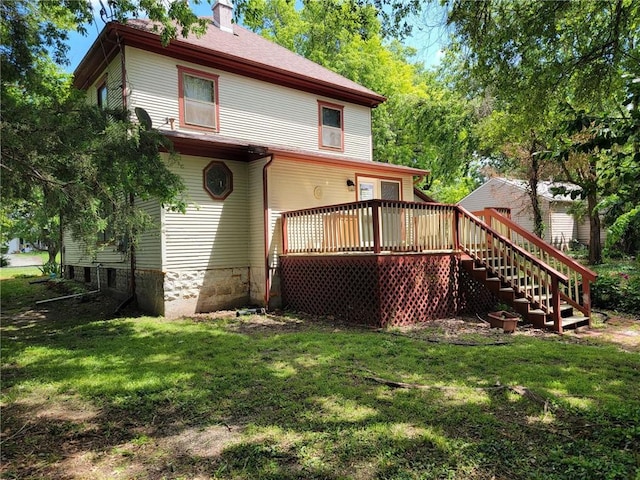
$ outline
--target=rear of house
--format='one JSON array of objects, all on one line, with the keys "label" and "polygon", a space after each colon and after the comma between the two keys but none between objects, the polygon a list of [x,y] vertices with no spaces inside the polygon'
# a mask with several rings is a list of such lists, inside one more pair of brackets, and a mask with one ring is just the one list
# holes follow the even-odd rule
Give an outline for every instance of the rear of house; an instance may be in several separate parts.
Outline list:
[{"label": "rear of house", "polygon": [[[176,169],[186,183],[189,203],[186,214],[167,211],[154,201],[135,201],[154,218],[154,226],[143,234],[134,256],[124,245],[104,244],[97,255],[88,256],[83,245],[65,234],[63,262],[67,276],[94,284],[100,271],[102,287],[125,298],[134,287],[139,306],[149,311],[169,317],[247,305],[276,306],[280,301],[280,279],[278,275],[278,257],[282,249],[280,214],[284,211],[372,198],[412,200],[414,180],[427,173],[421,170],[372,161],[371,109],[385,98],[230,22],[227,2],[217,3],[207,33],[201,38],[177,39],[164,49],[150,22],[132,19],[127,25],[108,23],[75,72],[75,85],[86,90],[89,100],[106,106],[144,109],[155,126],[172,140],[181,157],[181,167]],[[96,242],[101,243],[105,233],[99,233]]]}]

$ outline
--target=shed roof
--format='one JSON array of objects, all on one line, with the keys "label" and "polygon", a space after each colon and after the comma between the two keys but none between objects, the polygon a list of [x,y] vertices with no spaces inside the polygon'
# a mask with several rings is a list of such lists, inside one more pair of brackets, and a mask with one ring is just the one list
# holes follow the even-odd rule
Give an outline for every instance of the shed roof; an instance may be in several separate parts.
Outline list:
[{"label": "shed roof", "polygon": [[[580,187],[574,184],[566,182],[560,182],[544,181],[540,180],[537,185],[537,192],[538,196],[550,201],[570,202],[574,201],[569,194],[554,194],[553,189],[556,188],[564,188],[569,192],[580,190]],[[526,192],[528,188],[528,181],[524,180],[495,177],[495,179],[512,185]]]}]

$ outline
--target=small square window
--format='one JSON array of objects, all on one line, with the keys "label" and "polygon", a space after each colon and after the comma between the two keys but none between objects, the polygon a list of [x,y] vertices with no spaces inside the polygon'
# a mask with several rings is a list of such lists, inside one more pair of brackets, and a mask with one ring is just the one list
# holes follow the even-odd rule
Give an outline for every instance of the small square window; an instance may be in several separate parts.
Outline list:
[{"label": "small square window", "polygon": [[218,101],[217,86],[218,76],[178,66],[179,78],[180,114],[181,125],[212,130],[218,130]]},{"label": "small square window", "polygon": [[343,112],[343,107],[338,105],[328,104],[323,102],[319,102],[319,125],[320,147],[323,148],[343,151],[344,147]]}]

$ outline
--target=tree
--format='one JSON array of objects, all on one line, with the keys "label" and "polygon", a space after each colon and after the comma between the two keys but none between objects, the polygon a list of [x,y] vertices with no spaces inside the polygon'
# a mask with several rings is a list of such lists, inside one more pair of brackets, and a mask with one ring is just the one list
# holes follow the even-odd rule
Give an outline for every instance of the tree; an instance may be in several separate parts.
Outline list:
[{"label": "tree", "polygon": [[60,244],[49,237],[58,231],[50,222],[58,216],[77,238],[84,240],[89,250],[96,249],[96,232],[112,231],[115,236],[128,238],[133,246],[137,235],[151,220],[133,205],[130,199],[132,192],[141,199],[152,198],[167,205],[183,209],[181,197],[182,181],[167,167],[177,159],[170,154],[166,162],[160,155],[160,150],[171,151],[171,145],[160,133],[131,122],[128,111],[104,110],[87,104],[84,93],[72,89],[69,75],[63,73],[50,57],[50,48],[58,62],[64,61],[66,31],[70,28],[80,28],[82,22],[89,20],[89,2],[71,2],[67,5],[51,1],[18,1],[1,3],[2,21],[0,32],[2,39],[2,152],[3,201],[22,208],[21,223],[29,219],[29,231],[41,230],[40,240],[48,240],[53,259]]},{"label": "tree", "polygon": [[572,100],[580,104],[588,102],[597,109],[608,102],[611,92],[618,93],[621,87],[621,72],[637,70],[640,59],[640,4],[629,0],[577,1],[551,0],[484,2],[469,2],[462,0],[447,1],[449,8],[448,22],[452,28],[458,50],[464,59],[466,70],[483,85],[492,87],[497,94],[531,103],[531,109],[544,110],[545,102],[535,100],[571,93]]},{"label": "tree", "polygon": [[[462,60],[467,89],[474,92],[490,89],[508,113],[520,117],[538,139],[545,138],[541,146],[554,143],[552,138],[541,133],[559,129],[564,106],[568,101],[573,112],[582,112],[571,120],[579,129],[572,127],[564,131],[565,139],[563,161],[556,164],[563,173],[564,179],[578,184],[582,195],[587,199],[591,226],[591,242],[590,261],[600,262],[598,199],[604,185],[598,179],[610,155],[602,152],[601,135],[596,132],[606,121],[582,126],[582,120],[610,117],[608,113],[621,104],[625,89],[625,76],[638,77],[640,61],[640,4],[626,0],[605,0],[598,2],[551,0],[484,2],[469,2],[453,0],[447,3],[449,10],[448,19],[453,35],[452,51]],[[540,157],[531,155],[532,175]]]}]

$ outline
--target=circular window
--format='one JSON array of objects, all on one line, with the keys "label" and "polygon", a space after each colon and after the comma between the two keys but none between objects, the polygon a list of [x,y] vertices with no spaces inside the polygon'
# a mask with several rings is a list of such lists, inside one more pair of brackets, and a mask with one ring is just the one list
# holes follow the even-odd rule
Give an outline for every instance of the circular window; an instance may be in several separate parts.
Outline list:
[{"label": "circular window", "polygon": [[213,199],[222,200],[229,196],[233,189],[233,175],[229,168],[223,162],[211,161],[204,170],[204,187],[205,189]]}]

